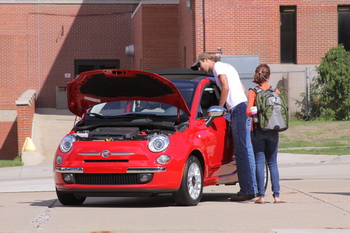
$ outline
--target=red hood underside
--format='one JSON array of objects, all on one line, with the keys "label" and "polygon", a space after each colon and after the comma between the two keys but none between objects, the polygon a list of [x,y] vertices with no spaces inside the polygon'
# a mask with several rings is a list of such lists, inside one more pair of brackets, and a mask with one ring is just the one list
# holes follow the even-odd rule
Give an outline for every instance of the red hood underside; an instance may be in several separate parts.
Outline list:
[{"label": "red hood underside", "polygon": [[159,102],[176,106],[190,116],[190,112],[182,96],[179,91],[171,81],[161,76],[154,73],[139,70],[119,69],[106,69],[104,70],[95,70],[83,72],[74,80],[67,84],[68,107],[71,112],[80,117],[85,113],[87,109],[97,104],[107,102],[127,100],[141,100]]}]

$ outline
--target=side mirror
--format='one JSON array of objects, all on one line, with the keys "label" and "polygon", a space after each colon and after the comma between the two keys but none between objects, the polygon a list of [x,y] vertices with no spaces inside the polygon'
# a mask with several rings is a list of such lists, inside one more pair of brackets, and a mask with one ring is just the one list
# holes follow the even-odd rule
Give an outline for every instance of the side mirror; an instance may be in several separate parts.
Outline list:
[{"label": "side mirror", "polygon": [[227,114],[228,112],[226,108],[218,106],[213,106],[209,108],[207,113],[209,117],[207,121],[206,122],[206,126],[209,127],[212,123],[215,118],[223,116]]}]

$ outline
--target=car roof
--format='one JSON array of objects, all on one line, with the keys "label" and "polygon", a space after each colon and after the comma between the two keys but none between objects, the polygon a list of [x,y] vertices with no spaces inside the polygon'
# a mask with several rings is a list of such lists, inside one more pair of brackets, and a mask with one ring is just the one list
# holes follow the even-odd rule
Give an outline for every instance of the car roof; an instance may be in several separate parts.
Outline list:
[{"label": "car roof", "polygon": [[189,69],[177,68],[171,68],[169,69],[148,70],[150,72],[158,74],[168,79],[177,80],[175,79],[188,80],[196,80],[209,77],[213,77],[213,76],[212,72],[206,73],[202,71],[193,71],[192,69],[188,68]]}]

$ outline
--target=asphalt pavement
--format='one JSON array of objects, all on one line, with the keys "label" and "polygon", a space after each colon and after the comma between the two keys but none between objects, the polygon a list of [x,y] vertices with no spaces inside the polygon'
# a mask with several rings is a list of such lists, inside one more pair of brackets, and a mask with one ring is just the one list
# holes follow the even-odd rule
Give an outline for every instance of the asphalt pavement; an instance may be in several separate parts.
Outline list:
[{"label": "asphalt pavement", "polygon": [[[55,191],[53,176],[52,160],[57,147],[61,139],[73,127],[75,116],[66,110],[46,109],[38,109],[34,117],[33,136],[33,142],[37,150],[33,153],[26,153],[26,161],[30,161],[23,166],[17,167],[0,168],[0,193],[40,192],[48,192]],[[350,155],[339,156],[325,155],[308,155],[280,153],[278,159],[280,169],[297,166],[323,165],[327,164],[331,165],[338,164],[350,166]],[[350,228],[345,229],[281,229],[273,231],[280,233],[294,233],[305,232],[310,233],[319,232],[346,233],[350,232]]]}]

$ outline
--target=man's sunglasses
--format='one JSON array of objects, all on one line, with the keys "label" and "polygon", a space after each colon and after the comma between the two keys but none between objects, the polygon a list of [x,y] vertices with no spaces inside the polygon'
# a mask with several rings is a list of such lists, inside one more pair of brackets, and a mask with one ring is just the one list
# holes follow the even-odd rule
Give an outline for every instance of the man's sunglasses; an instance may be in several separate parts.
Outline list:
[{"label": "man's sunglasses", "polygon": [[200,66],[200,62],[197,63],[197,64],[191,67],[191,69],[195,71],[199,70]]}]

